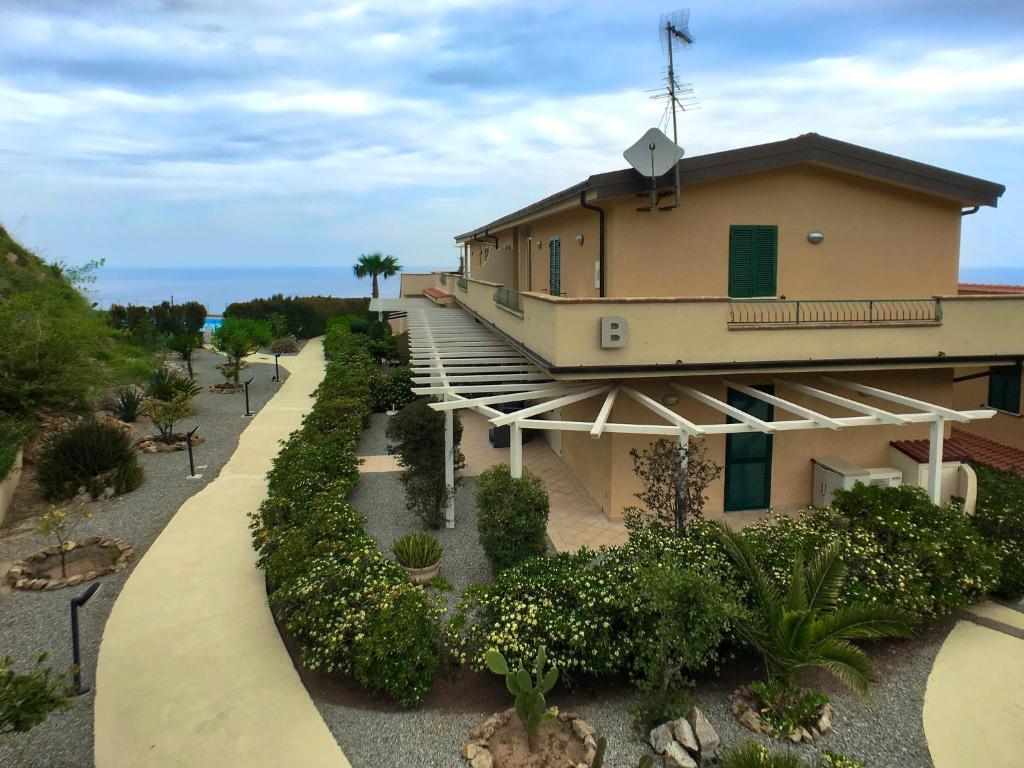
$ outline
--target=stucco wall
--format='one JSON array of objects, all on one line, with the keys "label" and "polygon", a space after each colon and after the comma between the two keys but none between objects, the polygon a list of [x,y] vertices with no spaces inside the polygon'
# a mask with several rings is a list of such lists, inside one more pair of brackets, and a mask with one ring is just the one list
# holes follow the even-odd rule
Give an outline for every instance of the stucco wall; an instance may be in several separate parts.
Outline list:
[{"label": "stucco wall", "polygon": [[[638,213],[632,197],[608,201],[607,284],[608,296],[727,296],[728,237],[730,225],[778,225],[778,294],[791,298],[901,298],[956,294],[961,220],[959,203],[819,167],[801,166],[693,185],[683,190],[681,208],[668,212]],[[825,240],[816,246],[808,242],[806,234],[815,230],[823,232]]]},{"label": "stucco wall", "polygon": [[[989,420],[974,422],[958,425],[958,428],[1024,450],[1024,416],[1002,412],[997,412],[996,416]],[[982,377],[957,383],[954,387],[954,407],[961,409],[987,408],[989,378]],[[987,370],[987,368],[956,369],[957,376],[969,375]]]},{"label": "stucco wall", "polygon": [[[863,467],[891,466],[889,441],[928,438],[930,426],[925,423],[900,426],[878,426],[851,428],[835,431],[824,429],[778,432],[773,439],[771,502],[774,509],[787,512],[804,508],[811,503],[812,457],[838,456]],[[648,446],[655,439],[645,435],[607,434],[595,441],[586,433],[563,433],[563,458],[607,515],[620,516],[623,508],[637,503],[633,494],[640,489],[628,451]],[[856,373],[856,380],[942,405],[952,404],[952,372],[948,369],[925,371]],[[634,401],[620,394],[609,420],[626,423],[666,423]],[[742,523],[758,517],[758,513],[738,512],[723,514],[724,496],[724,475],[708,489],[707,516]],[[674,410],[695,423],[724,423],[724,415],[684,396]],[[776,394],[830,416],[857,415],[789,390],[778,390]],[[563,410],[563,418],[570,420],[592,420],[604,398],[597,397]],[[634,379],[626,383],[658,400],[672,391],[664,379]],[[724,401],[727,391],[718,378],[696,377],[685,382]],[[726,436],[716,435],[704,438],[708,457],[724,468]],[[769,383],[771,377],[736,376],[736,380],[749,385]],[[827,389],[816,376],[791,376],[786,378]],[[900,406],[872,398],[862,398],[865,403],[900,412]],[[799,418],[776,409],[775,420]]]},{"label": "stucco wall", "polygon": [[436,273],[410,273],[402,272],[400,278],[400,297],[416,297],[423,296],[423,290],[428,287],[434,286],[436,281]]}]

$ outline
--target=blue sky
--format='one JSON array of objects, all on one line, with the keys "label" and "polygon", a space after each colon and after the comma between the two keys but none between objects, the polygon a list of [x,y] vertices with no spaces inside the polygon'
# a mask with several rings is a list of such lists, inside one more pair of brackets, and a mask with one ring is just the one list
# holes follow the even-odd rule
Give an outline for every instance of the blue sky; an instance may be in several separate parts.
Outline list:
[{"label": "blue sky", "polygon": [[[76,263],[104,256],[110,266],[350,264],[356,254],[377,249],[398,255],[409,270],[455,264],[452,236],[597,172],[625,167],[620,152],[660,119],[662,106],[647,97],[664,73],[656,26],[660,13],[674,9],[661,2],[394,0],[382,3],[273,0],[0,0],[0,222],[48,258]],[[699,42],[680,59],[681,77],[692,82],[701,107],[682,116],[681,141],[690,155],[816,132],[1001,182],[1009,189],[998,207],[964,221],[963,266],[1024,266],[1019,230],[1024,208],[1024,3],[877,2],[872,0],[776,0],[764,3],[691,3],[691,29]]]}]

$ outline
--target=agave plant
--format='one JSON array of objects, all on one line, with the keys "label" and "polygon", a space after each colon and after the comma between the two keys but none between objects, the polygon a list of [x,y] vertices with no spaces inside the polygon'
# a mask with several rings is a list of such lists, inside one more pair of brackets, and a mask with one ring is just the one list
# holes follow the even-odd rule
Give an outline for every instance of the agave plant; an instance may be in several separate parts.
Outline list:
[{"label": "agave plant", "polygon": [[862,639],[905,636],[912,630],[912,616],[900,610],[868,603],[841,604],[840,595],[847,575],[836,544],[825,547],[807,564],[802,552],[795,557],[788,587],[784,593],[772,583],[758,562],[749,544],[723,524],[720,528],[721,542],[752,590],[755,611],[737,618],[736,627],[742,637],[763,656],[769,679],[779,681],[787,689],[794,688],[794,675],[803,668],[820,668],[829,672],[853,690],[863,695],[867,692],[872,671],[869,659],[852,641]]},{"label": "agave plant", "polygon": [[416,569],[429,567],[439,562],[443,553],[443,545],[434,537],[429,534],[421,532],[415,532],[406,535],[394,541],[392,548],[398,562],[403,566]]}]

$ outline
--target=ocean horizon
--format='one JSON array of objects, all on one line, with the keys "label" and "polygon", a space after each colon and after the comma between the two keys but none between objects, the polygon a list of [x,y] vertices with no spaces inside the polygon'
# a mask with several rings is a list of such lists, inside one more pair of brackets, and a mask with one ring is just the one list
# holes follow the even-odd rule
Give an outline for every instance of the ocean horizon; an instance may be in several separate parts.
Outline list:
[{"label": "ocean horizon", "polygon": [[[130,304],[153,305],[166,300],[178,302],[193,300],[203,303],[211,314],[221,314],[231,302],[268,297],[278,293],[286,295],[320,295],[342,297],[365,297],[371,294],[371,280],[357,279],[350,268],[334,267],[300,266],[296,267],[165,267],[103,267],[97,273],[97,281],[86,289],[86,294],[104,310],[112,304]],[[1006,267],[963,268],[960,273],[961,282],[1024,285],[1024,268]],[[398,296],[399,277],[380,281],[381,296]],[[426,268],[415,267],[416,272],[426,272]]]}]

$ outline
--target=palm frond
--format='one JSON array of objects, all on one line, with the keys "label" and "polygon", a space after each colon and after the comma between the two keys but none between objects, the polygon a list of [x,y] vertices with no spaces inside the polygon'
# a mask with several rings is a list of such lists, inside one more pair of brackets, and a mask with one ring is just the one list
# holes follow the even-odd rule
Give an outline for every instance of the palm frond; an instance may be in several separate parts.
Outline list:
[{"label": "palm frond", "polygon": [[758,563],[753,551],[747,542],[739,535],[724,524],[718,522],[717,527],[720,540],[724,548],[737,567],[741,576],[749,582],[753,590],[755,601],[766,616],[778,611],[781,603],[781,598],[778,592],[770,582]]},{"label": "palm frond", "polygon": [[790,611],[803,611],[808,605],[803,552],[798,552],[794,558],[792,568],[789,585],[785,602],[785,610]]},{"label": "palm frond", "polygon": [[865,654],[858,648],[847,642],[839,640],[829,640],[818,644],[815,654],[800,666],[809,667],[819,667],[828,671],[858,694],[865,695],[868,689],[872,670],[870,662]]},{"label": "palm frond", "polygon": [[839,554],[838,543],[832,543],[817,553],[808,566],[806,582],[807,587],[808,609],[816,611],[835,609],[842,586],[845,581],[847,570]]},{"label": "palm frond", "polygon": [[857,603],[850,606],[820,616],[815,623],[813,635],[815,642],[861,639],[874,639],[886,637],[901,637],[910,634],[913,628],[913,618],[905,612],[898,609],[866,603]]}]

